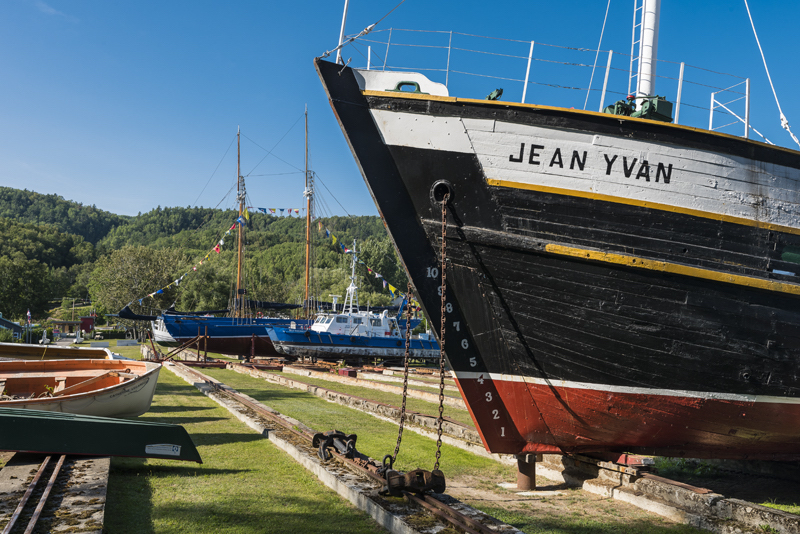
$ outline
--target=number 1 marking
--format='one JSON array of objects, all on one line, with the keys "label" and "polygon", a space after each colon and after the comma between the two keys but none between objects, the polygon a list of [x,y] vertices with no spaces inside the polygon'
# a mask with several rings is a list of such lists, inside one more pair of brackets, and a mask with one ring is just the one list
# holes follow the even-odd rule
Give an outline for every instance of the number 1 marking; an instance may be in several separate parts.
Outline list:
[{"label": "number 1 marking", "polygon": [[501,437],[505,437],[504,431],[504,427],[501,427]]}]

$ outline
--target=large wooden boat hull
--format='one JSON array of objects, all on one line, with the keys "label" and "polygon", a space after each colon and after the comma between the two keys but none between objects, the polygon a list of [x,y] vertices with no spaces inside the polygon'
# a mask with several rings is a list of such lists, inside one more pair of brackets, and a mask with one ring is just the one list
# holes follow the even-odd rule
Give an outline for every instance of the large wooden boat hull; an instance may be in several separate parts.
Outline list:
[{"label": "large wooden boat hull", "polygon": [[52,360],[48,361],[0,361],[0,379],[6,396],[25,397],[12,400],[0,400],[0,407],[71,413],[75,414],[108,417],[137,417],[149,410],[161,367],[159,363],[131,360]]},{"label": "large wooden boat hull", "polygon": [[57,360],[66,359],[113,359],[113,354],[109,349],[103,348],[94,348],[76,347],[53,345],[40,345],[16,343],[0,343],[0,360],[7,359]]},{"label": "large wooden boat hull", "polygon": [[[355,336],[335,334],[305,330],[278,328],[272,328],[267,331],[278,352],[284,355],[296,358],[329,359],[368,358],[403,358],[405,354],[405,340],[397,337],[385,338],[365,336]],[[410,357],[417,359],[438,359],[440,352],[437,341],[413,339],[410,342]]]},{"label": "large wooden boat hull", "polygon": [[[694,457],[800,459],[800,283],[800,154],[794,151],[683,126],[568,109],[392,92],[395,83],[380,85],[380,74],[363,72],[318,60],[316,65],[334,111],[429,319],[440,329],[441,200],[446,192],[446,355],[487,449],[498,453],[620,451]],[[427,93],[424,76],[394,73],[396,80],[417,80]]]}]

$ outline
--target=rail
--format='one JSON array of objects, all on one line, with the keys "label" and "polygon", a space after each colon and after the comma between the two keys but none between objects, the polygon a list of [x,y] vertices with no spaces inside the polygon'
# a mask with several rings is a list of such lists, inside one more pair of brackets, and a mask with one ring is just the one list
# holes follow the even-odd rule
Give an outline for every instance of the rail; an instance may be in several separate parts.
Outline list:
[{"label": "rail", "polygon": [[[10,534],[26,508],[31,497],[43,475],[48,469],[53,456],[46,456],[43,461],[19,502],[9,521],[6,525],[1,534]],[[49,496],[62,469],[66,456],[62,454],[59,458],[41,495],[23,534],[31,534],[34,530]]]},{"label": "rail", "polygon": [[[468,534],[494,534],[493,530],[470,518],[430,495],[424,495],[420,496],[404,490],[403,495],[405,499],[420,506],[457,529]],[[184,371],[194,376],[200,381],[206,383],[217,392],[221,393],[238,402],[262,416],[279,425],[282,429],[311,444],[320,434],[312,431],[299,429],[278,415],[267,410],[262,405],[253,402],[245,397],[217,382],[210,380],[204,375],[186,366],[182,366]],[[330,453],[349,468],[367,476],[374,481],[383,485],[387,484],[387,480],[381,474],[381,469],[366,457],[357,452],[354,459],[349,458],[334,449],[329,449]]]},{"label": "rail", "polygon": [[[635,59],[631,54],[606,50],[560,46],[530,40],[508,39],[448,31],[430,31],[394,28],[374,31],[349,43],[346,48],[361,56],[349,64],[358,68],[422,72],[431,79],[447,86],[451,93],[462,97],[483,99],[495,87],[485,82],[492,80],[505,84],[503,99],[569,108],[580,106],[576,93],[586,94],[583,109],[603,110],[605,106],[624,99],[631,93],[630,80]],[[748,78],[691,65],[684,62],[656,60],[658,93],[675,104],[675,123],[704,127],[709,120],[718,122],[731,121],[712,129],[736,135],[742,134],[732,125],[745,123],[745,138],[750,131],[762,135],[749,124],[750,95]],[[722,93],[731,96],[727,102],[721,103],[715,96]]]}]

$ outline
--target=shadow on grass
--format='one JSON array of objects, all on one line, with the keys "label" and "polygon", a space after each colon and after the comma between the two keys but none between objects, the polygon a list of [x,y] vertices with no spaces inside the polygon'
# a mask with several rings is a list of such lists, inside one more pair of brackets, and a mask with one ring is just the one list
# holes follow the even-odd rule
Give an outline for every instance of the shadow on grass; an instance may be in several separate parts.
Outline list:
[{"label": "shadow on grass", "polygon": [[361,534],[385,532],[368,518],[348,508],[339,506],[330,506],[316,499],[283,495],[278,493],[265,500],[260,494],[247,497],[240,496],[235,502],[220,501],[212,503],[184,503],[172,502],[160,504],[158,508],[159,521],[172,526],[182,532],[217,532],[235,526],[237,532],[250,532],[262,534],[273,533],[304,533],[323,532],[332,534],[345,533]]},{"label": "shadow on grass", "polygon": [[106,500],[103,532],[110,534],[155,534],[152,518],[152,489],[147,476],[138,469],[146,468],[144,459],[132,458],[112,458],[109,475]]},{"label": "shadow on grass", "polygon": [[196,391],[193,385],[187,383],[183,384],[168,384],[161,382],[159,382],[156,389],[156,395],[177,395],[186,394],[191,391]]},{"label": "shadow on grass", "polygon": [[148,412],[153,413],[178,412],[201,411],[208,410],[212,410],[216,407],[181,406],[177,406],[161,405],[157,406],[153,405]]},{"label": "shadow on grass", "polygon": [[242,443],[263,440],[262,434],[250,433],[235,433],[231,432],[211,433],[200,433],[192,433],[191,437],[195,445],[218,445],[232,443]]},{"label": "shadow on grass", "polygon": [[150,463],[145,458],[113,458],[110,474],[116,477],[163,477],[183,476],[188,477],[215,475],[226,475],[231,474],[236,475],[251,472],[251,469],[225,469],[202,467],[198,464],[188,462]]},{"label": "shadow on grass", "polygon": [[148,420],[153,420],[158,422],[181,425],[198,423],[211,422],[226,421],[227,419],[223,417],[205,417],[199,416],[195,417],[187,416],[178,416],[172,417],[168,415],[159,415],[159,416],[148,418]]},{"label": "shadow on grass", "polygon": [[302,399],[306,398],[311,399],[319,398],[314,395],[306,391],[298,390],[285,390],[287,391],[262,389],[246,387],[235,388],[239,392],[249,396],[258,400],[265,400],[298,399]]}]

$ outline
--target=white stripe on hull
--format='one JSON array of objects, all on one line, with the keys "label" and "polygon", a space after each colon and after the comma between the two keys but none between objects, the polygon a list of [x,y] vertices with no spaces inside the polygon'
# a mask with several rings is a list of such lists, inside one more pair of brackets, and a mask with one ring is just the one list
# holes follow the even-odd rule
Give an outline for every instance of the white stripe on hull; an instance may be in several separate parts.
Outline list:
[{"label": "white stripe on hull", "polygon": [[480,378],[495,381],[515,382],[556,387],[600,391],[616,393],[676,397],[734,401],[737,402],[754,403],[800,404],[800,397],[784,397],[695,391],[622,386],[560,380],[546,380],[541,378],[527,377],[519,375],[512,375],[497,373],[455,372],[457,379],[464,380],[476,380]]},{"label": "white stripe on hull", "polygon": [[[607,195],[644,203],[654,203],[800,229],[800,170],[745,158],[678,146],[536,126],[508,123],[486,119],[461,119],[457,117],[440,117],[375,109],[370,111],[386,144],[430,150],[445,150],[476,155],[487,178],[533,186],[571,190],[585,194]],[[535,148],[535,155],[530,157],[533,144],[544,148]]]}]

